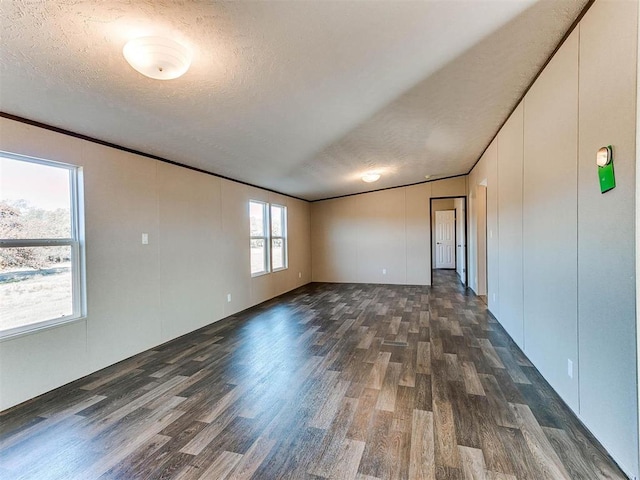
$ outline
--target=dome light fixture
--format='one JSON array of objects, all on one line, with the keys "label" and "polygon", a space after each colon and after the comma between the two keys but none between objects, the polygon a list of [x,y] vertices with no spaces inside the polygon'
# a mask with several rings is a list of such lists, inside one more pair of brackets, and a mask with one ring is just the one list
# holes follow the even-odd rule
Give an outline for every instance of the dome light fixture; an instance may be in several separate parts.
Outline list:
[{"label": "dome light fixture", "polygon": [[189,69],[191,62],[191,53],[186,47],[175,41],[167,38],[156,36],[147,36],[133,39],[126,43],[123,49],[123,54],[128,63],[136,70],[147,77],[160,80],[169,80],[177,78],[183,75]]},{"label": "dome light fixture", "polygon": [[371,183],[376,181],[380,179],[381,175],[378,173],[372,172],[364,174],[361,178],[362,180],[367,183]]}]

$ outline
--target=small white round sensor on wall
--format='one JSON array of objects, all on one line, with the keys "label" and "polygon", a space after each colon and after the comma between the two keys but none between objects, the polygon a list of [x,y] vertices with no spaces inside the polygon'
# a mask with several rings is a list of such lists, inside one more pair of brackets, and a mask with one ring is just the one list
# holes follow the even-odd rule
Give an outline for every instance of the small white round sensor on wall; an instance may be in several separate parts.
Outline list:
[{"label": "small white round sensor on wall", "polygon": [[612,152],[611,147],[603,147],[598,150],[596,158],[596,162],[599,167],[603,167],[610,163],[612,156]]}]

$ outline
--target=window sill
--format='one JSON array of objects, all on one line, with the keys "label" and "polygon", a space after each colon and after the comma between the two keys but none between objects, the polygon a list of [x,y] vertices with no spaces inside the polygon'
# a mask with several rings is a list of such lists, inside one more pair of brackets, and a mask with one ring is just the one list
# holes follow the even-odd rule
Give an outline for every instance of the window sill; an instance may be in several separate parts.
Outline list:
[{"label": "window sill", "polygon": [[16,338],[32,334],[40,333],[46,330],[81,321],[86,320],[87,316],[76,316],[74,317],[52,319],[22,326],[15,327],[4,330],[0,330],[0,342],[16,339]]},{"label": "window sill", "polygon": [[253,278],[260,277],[268,274],[272,272],[264,271],[264,272],[252,273],[251,276]]}]

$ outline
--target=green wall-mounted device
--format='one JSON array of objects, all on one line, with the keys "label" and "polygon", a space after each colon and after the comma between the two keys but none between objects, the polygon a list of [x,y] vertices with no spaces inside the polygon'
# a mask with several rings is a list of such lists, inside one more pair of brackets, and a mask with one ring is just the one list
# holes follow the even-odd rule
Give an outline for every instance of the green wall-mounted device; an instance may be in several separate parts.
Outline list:
[{"label": "green wall-mounted device", "polygon": [[601,193],[604,193],[611,190],[616,187],[615,181],[615,177],[613,163],[613,152],[612,147],[610,144],[609,146],[600,148],[597,153],[596,162],[598,169],[598,174]]}]

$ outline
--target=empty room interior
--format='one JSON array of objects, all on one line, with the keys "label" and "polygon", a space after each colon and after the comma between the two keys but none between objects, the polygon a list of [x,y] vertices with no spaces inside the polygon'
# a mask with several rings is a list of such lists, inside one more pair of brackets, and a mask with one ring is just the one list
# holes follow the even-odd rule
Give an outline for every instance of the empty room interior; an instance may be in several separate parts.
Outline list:
[{"label": "empty room interior", "polygon": [[237,1],[7,1],[0,6],[0,479],[390,479],[583,480],[640,478],[637,291],[637,213],[639,0]]}]

